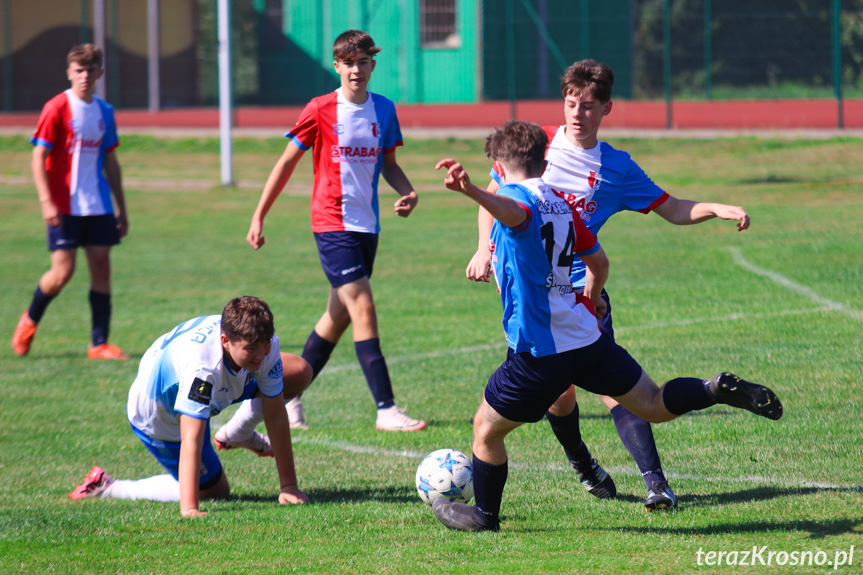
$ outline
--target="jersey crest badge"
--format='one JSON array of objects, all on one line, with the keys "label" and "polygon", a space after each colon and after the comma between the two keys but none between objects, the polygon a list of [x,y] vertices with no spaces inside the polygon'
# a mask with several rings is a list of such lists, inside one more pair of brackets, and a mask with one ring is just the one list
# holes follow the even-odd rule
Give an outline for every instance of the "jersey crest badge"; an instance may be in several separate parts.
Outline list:
[{"label": "jersey crest badge", "polygon": [[602,181],[602,177],[599,173],[594,171],[590,171],[588,180],[588,184],[594,191],[598,190],[600,185]]},{"label": "jersey crest badge", "polygon": [[375,138],[379,138],[381,135],[381,123],[376,122],[372,122],[374,123],[371,123],[371,129],[372,133]]},{"label": "jersey crest badge", "polygon": [[209,405],[212,397],[213,384],[196,377],[190,390],[188,397],[191,400],[204,405]]},{"label": "jersey crest badge", "polygon": [[345,129],[343,124],[335,123],[337,124],[333,124],[333,133],[337,135],[341,135],[345,133]]}]

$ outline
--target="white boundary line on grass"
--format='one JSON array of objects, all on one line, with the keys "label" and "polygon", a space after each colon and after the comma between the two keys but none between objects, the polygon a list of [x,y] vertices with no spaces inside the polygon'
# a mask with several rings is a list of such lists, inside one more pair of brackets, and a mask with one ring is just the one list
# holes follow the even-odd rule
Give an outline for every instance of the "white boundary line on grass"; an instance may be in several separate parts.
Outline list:
[{"label": "white boundary line on grass", "polygon": [[[761,476],[727,477],[719,477],[680,473],[672,473],[668,475],[670,479],[715,482],[747,483],[793,487],[848,491],[863,491],[863,486],[850,486],[804,480],[795,481]],[[321,438],[308,438],[301,436],[293,436],[293,443],[305,443],[345,451],[351,453],[405,458],[421,460],[427,454],[413,450],[402,450],[379,448],[355,444],[344,441],[334,441]],[[552,464],[542,465],[533,465],[514,462],[510,464],[510,468],[523,470],[538,469],[549,471],[570,471],[571,467]],[[641,476],[639,472],[628,469],[616,467],[610,467],[606,469],[614,475]]]},{"label": "white boundary line on grass", "polygon": [[770,270],[757,266],[746,259],[742,254],[739,248],[731,247],[729,250],[735,263],[739,266],[753,273],[769,279],[791,290],[795,291],[813,301],[830,310],[837,311],[853,319],[863,322],[863,312],[858,311],[849,307],[844,304],[830,300],[820,296],[811,289],[805,286],[798,284],[782,275]]}]

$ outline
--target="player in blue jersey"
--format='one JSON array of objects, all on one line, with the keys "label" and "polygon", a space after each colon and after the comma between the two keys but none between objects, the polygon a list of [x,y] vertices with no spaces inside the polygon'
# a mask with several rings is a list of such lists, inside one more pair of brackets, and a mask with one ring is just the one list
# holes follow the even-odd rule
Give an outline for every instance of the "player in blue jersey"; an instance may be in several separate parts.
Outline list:
[{"label": "player in blue jersey", "polygon": [[[463,167],[451,159],[441,160],[435,167],[448,169],[444,185],[469,197],[488,211],[494,218],[489,241],[491,259],[503,306],[503,322],[509,346],[507,358],[489,379],[473,425],[473,461],[475,506],[438,499],[432,506],[437,517],[448,528],[472,531],[499,530],[501,500],[508,473],[508,459],[504,441],[508,433],[527,422],[537,422],[549,411],[567,418],[575,409],[573,386],[611,397],[643,419],[655,422],[669,421],[685,413],[721,403],[745,409],[774,420],[782,416],[782,405],[772,390],[724,372],[709,380],[687,377],[674,379],[659,387],[609,334],[599,329],[596,317],[604,314],[606,307],[601,294],[608,274],[607,256],[563,194],[542,181],[547,136],[539,125],[514,120],[493,131],[486,143],[486,154],[495,159],[502,185],[496,194],[473,185]],[[585,265],[584,291],[580,294],[569,281],[575,257]]]},{"label": "player in blue jersey", "polygon": [[[611,95],[614,77],[610,67],[590,60],[573,63],[566,71],[562,80],[566,125],[544,126],[549,142],[546,154],[547,166],[542,176],[543,180],[561,192],[595,235],[611,216],[622,211],[654,212],[671,223],[678,225],[695,224],[714,218],[736,221],[740,231],[749,228],[749,218],[744,209],[737,206],[677,199],[658,187],[627,154],[597,139],[602,119],[612,111]],[[650,425],[604,395],[602,400],[611,411],[620,438],[635,460],[647,486],[648,494],[645,505],[648,510],[676,507],[677,500],[664,474]],[[598,465],[581,439],[577,407],[572,416],[563,419],[550,412],[548,419],[555,434],[565,447],[566,455],[585,487],[593,494],[603,498],[613,497],[616,491],[610,476]],[[490,256],[486,242],[493,218],[480,207],[478,248],[466,271],[469,279],[488,282]],[[578,289],[583,289],[585,282],[585,266],[576,259],[572,272],[572,283]],[[609,311],[600,321],[600,328],[614,338],[610,301],[607,293],[602,292]],[[494,168],[488,191],[494,192],[499,188],[498,173]]]},{"label": "player in blue jersey", "polygon": [[244,296],[229,301],[221,314],[190,319],[159,338],[142,357],[138,373],[129,393],[127,412],[132,431],[169,473],[139,480],[114,480],[100,467],[94,467],[83,481],[68,497],[75,499],[90,497],[178,501],[184,518],[207,515],[199,507],[200,499],[226,498],[230,491],[227,477],[210,441],[210,419],[231,404],[251,398],[261,404],[270,440],[258,433],[242,446],[260,452],[265,444],[274,456],[280,483],[279,504],[300,504],[308,502],[308,497],[298,487],[294,465],[289,424],[283,397],[295,397],[311,382],[311,367],[299,356],[279,351],[279,340],[274,331],[273,316],[267,304],[259,298]]}]

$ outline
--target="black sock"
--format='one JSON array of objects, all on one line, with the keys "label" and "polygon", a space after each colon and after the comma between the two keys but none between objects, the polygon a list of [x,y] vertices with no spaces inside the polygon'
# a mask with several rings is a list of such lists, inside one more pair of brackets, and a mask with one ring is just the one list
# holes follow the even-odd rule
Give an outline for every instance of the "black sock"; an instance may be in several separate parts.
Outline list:
[{"label": "black sock", "polygon": [[499,517],[503,492],[508,476],[508,462],[498,465],[493,465],[482,461],[474,455],[472,459],[473,471],[473,482],[476,507],[484,519],[494,522],[499,521]]},{"label": "black sock", "polygon": [[94,347],[108,342],[110,320],[111,316],[111,294],[102,293],[90,290],[89,295],[92,317],[92,344]]},{"label": "black sock", "polygon": [[332,352],[337,345],[322,338],[313,330],[309,336],[302,352],[301,356],[311,367],[313,371],[312,381],[318,376],[328,361]]},{"label": "black sock", "polygon": [[668,381],[662,388],[663,403],[668,411],[675,415],[681,415],[690,411],[699,410],[715,405],[717,401],[707,389],[704,380],[696,378],[685,378],[681,377]]},{"label": "black sock", "polygon": [[621,405],[617,405],[610,411],[622,442],[634,459],[644,479],[648,490],[654,481],[667,481],[661,468],[661,463],[653,436],[651,424],[647,422],[629,411]]},{"label": "black sock", "polygon": [[576,402],[573,412],[566,416],[556,416],[547,411],[546,416],[556,437],[563,448],[567,458],[573,467],[577,469],[583,469],[590,464],[591,454],[586,444],[583,441],[580,433],[579,418],[579,408]]},{"label": "black sock", "polygon": [[354,343],[357,356],[378,409],[394,406],[394,396],[388,370],[380,346],[379,337]]},{"label": "black sock", "polygon": [[28,310],[28,316],[33,322],[38,324],[41,320],[47,307],[56,296],[54,295],[50,296],[43,293],[40,287],[37,286],[32,298],[30,306]]}]

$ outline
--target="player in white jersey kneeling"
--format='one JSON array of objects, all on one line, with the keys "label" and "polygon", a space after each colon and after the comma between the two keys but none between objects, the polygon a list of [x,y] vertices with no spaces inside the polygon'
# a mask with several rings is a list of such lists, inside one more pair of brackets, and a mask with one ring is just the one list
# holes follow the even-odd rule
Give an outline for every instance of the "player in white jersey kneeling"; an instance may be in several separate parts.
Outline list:
[{"label": "player in white jersey kneeling", "polygon": [[283,398],[297,396],[311,382],[311,367],[297,355],[281,352],[269,306],[259,298],[242,296],[229,301],[221,315],[202,316],[183,322],[157,340],[144,355],[129,393],[127,412],[132,431],[169,473],[139,480],[114,480],[100,467],[94,467],[84,480],[69,496],[72,500],[90,497],[179,501],[182,515],[186,518],[207,515],[199,507],[200,499],[226,498],[230,491],[227,477],[210,441],[210,419],[232,404],[248,399],[259,403],[270,439],[253,430],[242,446],[264,455],[274,455],[280,484],[278,500],[280,504],[300,504],[308,502],[308,496],[299,489],[294,465],[290,428]]}]

